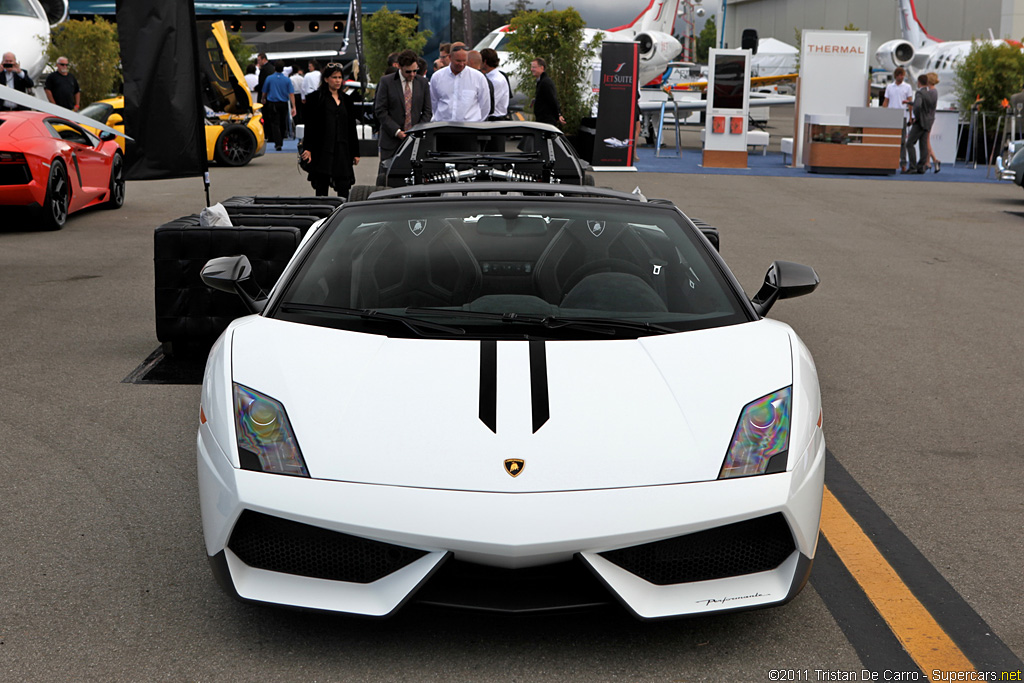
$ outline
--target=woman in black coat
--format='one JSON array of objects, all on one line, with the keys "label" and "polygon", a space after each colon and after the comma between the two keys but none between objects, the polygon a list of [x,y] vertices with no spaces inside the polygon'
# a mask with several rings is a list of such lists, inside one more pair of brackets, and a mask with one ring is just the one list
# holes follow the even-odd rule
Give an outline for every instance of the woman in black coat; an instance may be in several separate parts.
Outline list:
[{"label": "woman in black coat", "polygon": [[345,81],[340,64],[331,64],[323,69],[320,87],[307,97],[304,113],[306,119],[303,146],[302,159],[308,162],[308,178],[317,196],[327,196],[329,187],[333,187],[339,196],[346,196],[355,181],[353,166],[359,162],[359,146],[354,109],[342,89]]}]

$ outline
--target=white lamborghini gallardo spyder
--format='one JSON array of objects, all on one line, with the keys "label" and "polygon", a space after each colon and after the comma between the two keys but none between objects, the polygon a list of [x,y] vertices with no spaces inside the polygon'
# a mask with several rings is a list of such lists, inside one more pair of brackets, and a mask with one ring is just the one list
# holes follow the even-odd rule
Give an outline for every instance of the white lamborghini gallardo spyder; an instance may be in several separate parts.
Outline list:
[{"label": "white lamborghini gallardo spyder", "polygon": [[669,202],[592,187],[481,183],[397,188],[343,206],[309,231],[278,282],[265,294],[256,285],[246,256],[214,259],[202,271],[208,286],[240,294],[254,314],[234,321],[211,350],[202,388],[197,466],[206,549],[216,578],[228,593],[246,601],[373,616],[388,616],[408,601],[509,612],[573,609],[616,601],[644,620],[770,606],[792,600],[808,579],[819,529],[825,452],[818,379],[811,355],[790,326],[763,317],[776,300],[810,293],[819,282],[813,268],[774,261],[758,294],[747,297],[715,249],[717,230],[691,220]]}]

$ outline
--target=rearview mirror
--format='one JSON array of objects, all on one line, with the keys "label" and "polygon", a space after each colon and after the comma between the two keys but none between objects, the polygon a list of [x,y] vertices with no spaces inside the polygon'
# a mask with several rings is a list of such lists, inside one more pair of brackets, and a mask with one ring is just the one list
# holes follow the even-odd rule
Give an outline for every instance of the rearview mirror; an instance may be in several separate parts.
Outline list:
[{"label": "rearview mirror", "polygon": [[106,125],[111,127],[123,124],[123,119],[122,115],[118,114],[111,114],[107,120]]},{"label": "rearview mirror", "polygon": [[777,300],[796,297],[808,294],[814,291],[820,281],[818,276],[812,267],[792,262],[776,260],[767,271],[763,284],[752,300],[755,310],[760,317],[764,317]]},{"label": "rearview mirror", "polygon": [[252,313],[261,313],[267,304],[267,296],[251,277],[252,267],[246,255],[212,258],[201,270],[201,280],[210,288],[228,293],[237,294],[243,301]]}]

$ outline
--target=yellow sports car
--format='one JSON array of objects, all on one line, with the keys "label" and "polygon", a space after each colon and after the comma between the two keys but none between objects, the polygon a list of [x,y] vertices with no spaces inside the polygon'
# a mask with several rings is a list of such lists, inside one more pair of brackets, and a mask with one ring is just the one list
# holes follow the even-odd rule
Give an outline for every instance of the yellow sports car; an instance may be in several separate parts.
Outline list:
[{"label": "yellow sports car", "polygon": [[[207,160],[228,166],[242,166],[265,152],[265,136],[261,117],[258,112],[254,114],[242,115],[222,113],[207,116],[205,129],[206,137]],[[124,132],[124,96],[119,96],[94,102],[81,110],[81,114]],[[118,141],[123,151],[125,146],[124,138],[119,137]]]},{"label": "yellow sports car", "polygon": [[[207,160],[228,166],[244,166],[255,157],[264,154],[266,143],[259,103],[254,106],[242,72],[228,47],[223,22],[215,22],[206,33],[204,43],[205,49],[200,52],[201,86],[206,113],[205,132],[206,136]],[[124,132],[124,96],[96,101],[81,110],[81,114]],[[126,139],[118,138],[123,151]]]}]

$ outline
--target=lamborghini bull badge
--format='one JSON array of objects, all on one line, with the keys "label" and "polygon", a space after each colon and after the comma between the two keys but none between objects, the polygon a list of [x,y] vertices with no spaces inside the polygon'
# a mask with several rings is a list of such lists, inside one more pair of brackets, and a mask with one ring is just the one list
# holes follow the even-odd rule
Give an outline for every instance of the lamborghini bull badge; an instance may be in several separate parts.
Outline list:
[{"label": "lamborghini bull badge", "polygon": [[525,463],[523,459],[506,459],[504,462],[505,469],[510,476],[515,477],[522,473]]}]

